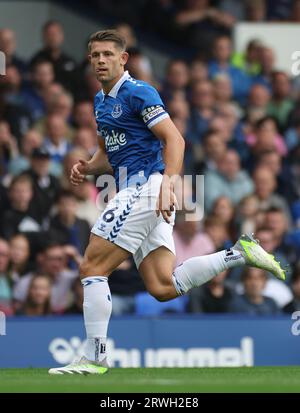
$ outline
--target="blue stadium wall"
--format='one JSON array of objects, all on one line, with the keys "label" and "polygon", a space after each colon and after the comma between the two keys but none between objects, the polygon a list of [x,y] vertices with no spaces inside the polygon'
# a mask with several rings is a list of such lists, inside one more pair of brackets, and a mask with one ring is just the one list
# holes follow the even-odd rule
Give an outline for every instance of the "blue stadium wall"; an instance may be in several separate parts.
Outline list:
[{"label": "blue stadium wall", "polygon": [[[278,317],[274,318],[225,316],[168,316],[157,318],[121,317],[112,319],[109,330],[108,347],[111,365],[115,367],[197,367],[208,366],[212,367],[229,366],[300,365],[300,312],[296,312],[293,317]],[[81,354],[84,343],[84,328],[81,316],[64,317],[30,318],[23,317],[7,319],[6,326],[2,325],[0,340],[0,367],[42,367],[57,366],[71,362],[75,356]]]}]

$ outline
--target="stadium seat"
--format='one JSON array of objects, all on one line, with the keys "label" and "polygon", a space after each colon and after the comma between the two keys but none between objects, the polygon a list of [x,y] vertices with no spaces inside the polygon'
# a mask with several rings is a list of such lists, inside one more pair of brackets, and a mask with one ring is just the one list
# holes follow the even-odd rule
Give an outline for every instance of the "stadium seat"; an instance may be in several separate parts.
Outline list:
[{"label": "stadium seat", "polygon": [[170,301],[164,302],[160,302],[156,300],[156,299],[146,292],[142,292],[135,295],[135,310],[137,315],[144,315],[151,316],[160,315],[168,313],[183,313],[186,311],[186,307],[188,300],[188,296],[182,296]]}]

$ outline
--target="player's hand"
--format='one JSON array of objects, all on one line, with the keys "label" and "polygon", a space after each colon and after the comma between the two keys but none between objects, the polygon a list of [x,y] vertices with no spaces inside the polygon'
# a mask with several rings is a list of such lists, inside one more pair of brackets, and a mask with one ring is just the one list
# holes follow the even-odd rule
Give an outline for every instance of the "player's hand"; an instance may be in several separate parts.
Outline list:
[{"label": "player's hand", "polygon": [[178,209],[178,205],[176,197],[174,191],[174,185],[168,175],[164,175],[160,189],[159,197],[157,202],[157,206],[156,213],[158,217],[161,213],[164,220],[168,223],[170,223],[170,218],[175,208]]},{"label": "player's hand", "polygon": [[85,177],[88,173],[88,167],[89,165],[87,161],[85,160],[80,159],[76,164],[74,164],[71,170],[70,179],[71,183],[75,186],[76,186],[83,182],[85,178]]}]

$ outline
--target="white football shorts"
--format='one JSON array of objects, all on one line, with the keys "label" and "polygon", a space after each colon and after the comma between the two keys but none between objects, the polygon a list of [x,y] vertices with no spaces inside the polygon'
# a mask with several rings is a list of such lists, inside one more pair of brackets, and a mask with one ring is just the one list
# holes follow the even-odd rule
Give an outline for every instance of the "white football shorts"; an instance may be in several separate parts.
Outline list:
[{"label": "white football shorts", "polygon": [[156,204],[159,194],[162,179],[162,175],[158,172],[151,175],[146,183],[138,187],[132,186],[124,189],[117,193],[113,199],[112,198],[103,212],[102,212],[91,231],[94,234],[112,242],[133,254],[137,269],[145,257],[152,251],[164,245],[168,249],[175,255],[175,248],[172,234],[175,218],[175,212],[172,213],[169,224],[164,220],[161,214],[157,218],[156,211]]}]

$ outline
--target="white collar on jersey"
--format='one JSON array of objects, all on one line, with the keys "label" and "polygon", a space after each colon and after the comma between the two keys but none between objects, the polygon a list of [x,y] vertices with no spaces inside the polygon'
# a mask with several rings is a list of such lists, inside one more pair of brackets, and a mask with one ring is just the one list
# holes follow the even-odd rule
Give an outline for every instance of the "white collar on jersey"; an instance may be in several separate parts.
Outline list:
[{"label": "white collar on jersey", "polygon": [[116,98],[119,90],[122,85],[130,76],[128,72],[129,71],[125,71],[121,78],[118,81],[113,87],[108,94],[105,94],[103,90],[102,89],[103,97],[104,99],[104,96],[110,96],[114,98]]}]

